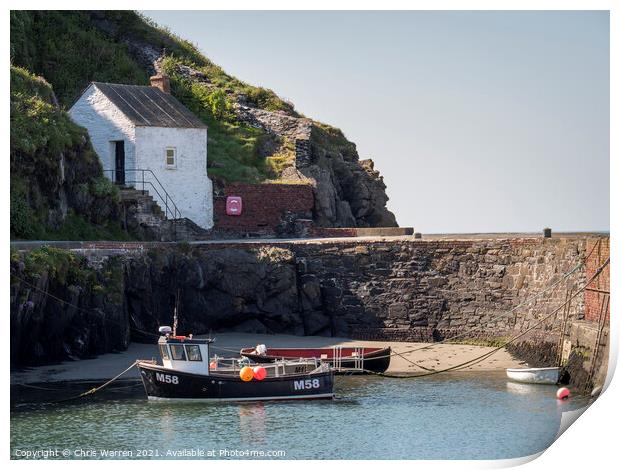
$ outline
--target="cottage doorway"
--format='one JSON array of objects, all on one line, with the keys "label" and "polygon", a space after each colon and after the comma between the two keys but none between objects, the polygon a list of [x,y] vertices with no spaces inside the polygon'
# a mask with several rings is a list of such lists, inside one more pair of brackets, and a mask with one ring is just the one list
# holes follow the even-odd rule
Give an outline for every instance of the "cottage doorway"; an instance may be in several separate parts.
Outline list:
[{"label": "cottage doorway", "polygon": [[124,141],[114,141],[115,157],[115,181],[117,184],[124,185],[125,183],[125,152]]}]

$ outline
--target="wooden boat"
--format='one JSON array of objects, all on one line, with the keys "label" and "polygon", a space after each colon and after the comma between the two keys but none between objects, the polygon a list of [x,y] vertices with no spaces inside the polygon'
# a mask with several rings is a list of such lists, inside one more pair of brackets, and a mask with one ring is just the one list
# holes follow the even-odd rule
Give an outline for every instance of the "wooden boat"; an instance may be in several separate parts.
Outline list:
[{"label": "wooden boat", "polygon": [[561,367],[547,367],[545,368],[535,368],[513,369],[506,369],[507,375],[511,380],[524,383],[543,384],[554,384],[558,383]]},{"label": "wooden boat", "polygon": [[210,360],[209,345],[213,340],[174,336],[170,335],[169,327],[162,327],[159,332],[165,335],[159,338],[158,344],[163,366],[150,359],[137,362],[143,384],[149,400],[199,401],[213,402],[228,401],[249,401],[311,399],[330,399],[334,397],[333,388],[333,371],[329,365],[315,360],[280,361],[261,366],[266,372],[266,377],[260,380],[256,378],[246,381],[240,379],[240,365],[223,366]]},{"label": "wooden boat", "polygon": [[314,348],[267,348],[263,345],[259,345],[255,348],[247,348],[241,349],[240,354],[258,363],[269,363],[277,360],[308,359],[317,359],[324,363],[330,364],[337,374],[342,374],[372,372],[381,373],[385,372],[389,367],[391,354],[391,348],[365,347],[348,347]]}]

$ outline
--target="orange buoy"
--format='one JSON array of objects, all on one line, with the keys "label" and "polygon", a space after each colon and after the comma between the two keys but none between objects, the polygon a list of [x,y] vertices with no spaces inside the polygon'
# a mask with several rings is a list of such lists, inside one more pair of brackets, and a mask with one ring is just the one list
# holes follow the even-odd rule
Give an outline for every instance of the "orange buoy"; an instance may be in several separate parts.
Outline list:
[{"label": "orange buoy", "polygon": [[257,366],[253,368],[253,374],[255,379],[261,381],[267,376],[267,372],[265,368],[261,366]]},{"label": "orange buoy", "polygon": [[568,388],[564,387],[563,387],[559,389],[558,388],[556,395],[557,398],[563,400],[568,399],[570,396],[570,392]]},{"label": "orange buoy", "polygon": [[254,374],[252,368],[248,366],[245,366],[240,370],[239,375],[241,379],[241,380],[247,382],[252,380],[254,376]]},{"label": "orange buoy", "polygon": [[210,362],[209,367],[210,370],[217,370],[217,365],[218,365],[217,361],[214,360]]}]

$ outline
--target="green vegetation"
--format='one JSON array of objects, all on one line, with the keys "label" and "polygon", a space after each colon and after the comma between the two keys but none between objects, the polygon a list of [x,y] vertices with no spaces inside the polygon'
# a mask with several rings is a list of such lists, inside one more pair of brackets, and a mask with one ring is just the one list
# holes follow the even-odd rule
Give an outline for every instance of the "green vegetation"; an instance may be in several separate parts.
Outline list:
[{"label": "green vegetation", "polygon": [[[258,182],[263,181],[273,176],[264,159],[258,155],[258,151],[261,141],[266,136],[262,130],[237,123],[231,111],[231,104],[228,97],[224,91],[209,84],[189,80],[178,73],[178,65],[188,63],[171,56],[167,56],[161,65],[170,78],[173,94],[210,127],[208,133],[209,138],[208,147],[210,165],[209,174],[213,177],[220,178],[226,181],[235,181]],[[195,63],[190,66],[196,67]]]},{"label": "green vegetation", "polygon": [[127,38],[160,50],[165,48],[167,54],[205,74],[214,87],[226,93],[243,93],[251,103],[266,110],[284,110],[294,114],[293,106],[281,99],[272,91],[264,88],[251,86],[229,75],[199,52],[196,46],[161,27],[148,18],[133,11],[11,11],[11,62],[46,78],[53,85],[60,102],[66,106],[70,105],[90,81],[97,81],[132,84],[148,84],[148,78],[145,72],[130,54],[128,46],[121,41]]},{"label": "green vegetation", "polygon": [[98,198],[104,199],[108,199],[115,203],[120,203],[120,192],[117,186],[113,182],[106,178],[101,177],[96,179],[88,186],[82,185],[83,190],[90,192],[94,196]]},{"label": "green vegetation", "polygon": [[[57,155],[67,147],[78,143],[84,136],[83,130],[74,124],[66,113],[61,112],[53,103],[53,92],[51,86],[41,78],[30,74],[27,70],[11,66],[11,122],[10,142],[13,157],[17,157],[21,153],[29,155],[33,155],[44,151],[51,154]],[[50,163],[48,170],[55,170],[57,165],[55,161]],[[20,162],[21,166],[26,162]]]},{"label": "green vegetation", "polygon": [[[11,249],[11,272],[20,277],[24,277],[30,282],[34,281],[45,275],[50,280],[63,286],[79,286],[82,291],[88,293],[103,294],[114,303],[122,303],[123,265],[120,257],[111,257],[104,262],[101,270],[97,270],[90,266],[86,258],[75,254],[67,250],[44,246],[27,252],[21,252]],[[18,282],[17,277],[13,277],[12,282]]]},{"label": "green vegetation", "polygon": [[[148,81],[147,67],[137,59],[136,48],[145,48],[158,54],[165,48],[166,56],[162,65],[171,78],[173,94],[209,126],[209,173],[216,180],[254,182],[280,182],[282,171],[294,163],[294,150],[288,142],[275,154],[264,159],[265,148],[270,148],[269,138],[264,131],[237,122],[232,111],[232,103],[240,98],[257,107],[272,111],[279,110],[298,117],[293,105],[278,97],[272,90],[249,85],[229,75],[199,52],[194,45],[133,11],[49,11],[11,11],[10,40],[11,68],[11,236],[17,238],[97,238],[120,239],[127,238],[120,229],[118,210],[118,191],[103,178],[100,164],[88,141],[87,133],[72,122],[64,110],[68,108],[91,81],[147,85]],[[348,157],[356,147],[347,141],[339,130],[320,124],[315,141]],[[190,80],[180,73],[180,66],[189,66],[202,75],[202,80]],[[62,224],[64,212],[68,215]]]},{"label": "green vegetation", "polygon": [[[150,46],[158,50],[165,49],[167,56],[162,67],[170,74],[174,95],[205,122],[209,127],[209,145],[210,175],[226,181],[260,182],[277,177],[277,171],[260,156],[258,150],[265,136],[263,131],[237,123],[231,111],[231,98],[243,94],[247,101],[263,109],[285,111],[296,116],[292,105],[279,98],[273,91],[249,85],[229,75],[199,52],[195,46],[137,13],[130,11],[12,11],[11,16],[11,59],[13,63],[44,77],[52,84],[61,105],[68,108],[90,82],[97,81],[144,85],[148,83],[147,73],[132,56],[125,40]],[[190,66],[205,75],[208,82],[202,83],[185,79],[175,71],[178,65]]]},{"label": "green vegetation", "polygon": [[86,259],[75,255],[69,251],[47,246],[23,253],[24,270],[27,276],[33,278],[37,278],[44,274],[46,274],[64,285],[65,284],[81,285],[92,284],[94,273],[86,264]]},{"label": "green vegetation", "polygon": [[266,158],[266,163],[271,172],[276,178],[280,178],[284,170],[289,167],[293,166],[295,159],[295,151],[294,144],[288,140],[286,140],[278,152]]},{"label": "green vegetation", "polygon": [[309,185],[313,184],[313,180],[309,179],[286,179],[283,175],[283,171],[287,168],[294,166],[295,160],[295,152],[293,144],[289,141],[285,141],[279,150],[279,151],[264,159],[273,179],[265,181],[271,184],[294,184]]},{"label": "green vegetation", "polygon": [[[54,92],[47,82],[22,68],[11,66],[10,119],[10,160],[11,182],[10,195],[11,217],[11,237],[25,239],[81,239],[93,237],[100,239],[126,239],[127,235],[122,232],[114,212],[119,202],[118,189],[103,177],[99,160],[89,144],[86,131],[72,122],[68,115],[54,104]],[[68,214],[63,223],[59,214],[54,217],[58,220],[50,221],[50,213],[60,212],[59,199],[61,191],[66,194]],[[72,208],[71,199],[76,202]]]},{"label": "green vegetation", "polygon": [[[90,81],[96,81],[139,84],[148,84],[147,73],[131,58],[126,45],[107,36],[96,26],[89,12],[45,10],[47,11],[12,11],[10,41],[12,63],[23,67],[43,77],[53,85],[56,94],[61,104],[69,107]],[[106,21],[104,16],[101,21]]]},{"label": "green vegetation", "polygon": [[444,341],[447,344],[453,344],[466,345],[488,347],[503,347],[509,339],[508,337],[490,337],[488,338],[484,338],[458,339],[453,341],[449,339]]},{"label": "green vegetation", "polygon": [[129,234],[123,230],[118,222],[113,220],[109,221],[103,225],[98,225],[89,220],[84,216],[76,214],[72,211],[69,211],[61,227],[57,230],[47,229],[36,239],[49,240],[105,240],[128,241],[135,239]]},{"label": "green vegetation", "polygon": [[311,140],[318,146],[327,150],[331,154],[336,154],[341,153],[345,159],[351,159],[357,157],[356,145],[352,142],[348,141],[341,130],[329,125],[315,121],[313,131],[311,135]]},{"label": "green vegetation", "polygon": [[36,219],[34,212],[27,200],[27,192],[23,184],[23,180],[17,180],[12,179],[10,191],[10,233],[12,238],[15,237],[26,239],[34,239],[41,238],[43,230],[41,224],[32,224]]}]

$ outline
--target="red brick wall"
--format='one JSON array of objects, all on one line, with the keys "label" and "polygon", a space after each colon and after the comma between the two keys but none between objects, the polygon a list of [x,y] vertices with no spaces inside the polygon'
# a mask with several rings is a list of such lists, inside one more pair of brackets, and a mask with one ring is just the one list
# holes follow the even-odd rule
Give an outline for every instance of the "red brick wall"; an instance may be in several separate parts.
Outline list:
[{"label": "red brick wall", "polygon": [[[308,185],[264,184],[230,183],[226,186],[224,196],[217,197],[214,201],[215,229],[219,230],[242,233],[247,232],[273,234],[281,219],[283,212],[288,211],[297,214],[305,213],[308,218],[312,218],[312,211],[314,204],[313,188]],[[227,196],[241,196],[243,205],[242,216],[230,216],[226,214],[226,200]]]},{"label": "red brick wall", "polygon": [[[589,321],[598,321],[605,294],[595,291],[610,291],[610,265],[607,265],[601,273],[587,288],[585,292],[585,319]],[[595,274],[597,269],[606,261],[610,254],[610,238],[601,238],[597,245],[597,239],[588,239],[586,246],[586,254],[592,253],[586,261],[586,278],[589,279]],[[608,307],[605,321],[609,322],[609,313],[610,309]]]}]

